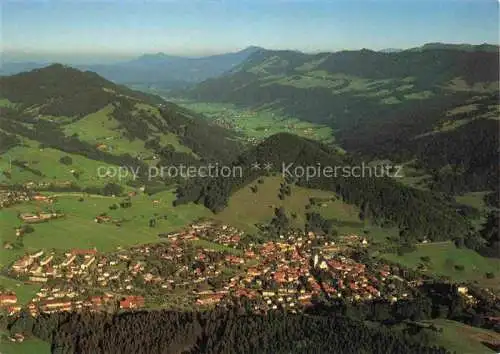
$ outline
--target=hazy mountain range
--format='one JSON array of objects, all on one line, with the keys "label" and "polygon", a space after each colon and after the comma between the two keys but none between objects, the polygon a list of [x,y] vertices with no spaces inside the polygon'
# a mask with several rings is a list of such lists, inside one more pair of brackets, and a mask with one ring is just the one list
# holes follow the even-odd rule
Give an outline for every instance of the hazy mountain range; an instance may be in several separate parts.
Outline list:
[{"label": "hazy mountain range", "polygon": [[[237,52],[195,58],[169,55],[164,53],[146,54],[129,61],[108,64],[71,65],[76,68],[95,72],[107,79],[117,83],[128,84],[152,85],[163,88],[180,87],[190,83],[200,82],[206,79],[218,76],[238,65],[251,54],[259,50],[259,47],[250,47]],[[1,75],[10,75],[50,65],[50,62],[33,62],[4,62],[0,72]]]},{"label": "hazy mountain range", "polygon": [[[217,77],[236,68],[253,54],[260,51],[267,52],[262,47],[250,46],[240,51],[200,57],[190,57],[170,55],[165,53],[145,54],[134,59],[120,62],[96,64],[78,64],[64,63],[79,69],[92,71],[116,83],[133,85],[138,88],[177,89],[201,82],[207,79]],[[10,75],[47,66],[55,62],[47,60],[8,61],[3,62],[0,71],[0,75]],[[417,51],[433,49],[443,49],[467,51],[474,51],[478,50],[491,52],[498,51],[498,46],[486,44],[475,46],[467,44],[455,44],[429,43],[419,47],[406,49],[410,51]],[[378,51],[382,53],[396,53],[404,51],[404,49],[388,48]]]}]

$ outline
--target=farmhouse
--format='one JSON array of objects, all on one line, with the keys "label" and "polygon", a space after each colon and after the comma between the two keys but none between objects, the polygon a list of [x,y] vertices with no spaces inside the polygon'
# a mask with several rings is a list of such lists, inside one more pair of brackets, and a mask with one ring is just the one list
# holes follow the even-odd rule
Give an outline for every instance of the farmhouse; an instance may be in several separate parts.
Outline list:
[{"label": "farmhouse", "polygon": [[144,297],[140,296],[128,296],[119,302],[120,309],[130,309],[139,308],[144,306]]},{"label": "farmhouse", "polygon": [[48,278],[46,277],[31,276],[30,278],[29,276],[29,280],[33,282],[35,282],[44,283],[48,281]]},{"label": "farmhouse", "polygon": [[199,305],[208,305],[215,304],[219,302],[220,302],[224,295],[222,294],[213,294],[206,297],[197,299],[196,303]]},{"label": "farmhouse", "polygon": [[0,306],[11,305],[17,303],[17,296],[14,294],[1,294],[0,297]]},{"label": "farmhouse", "polygon": [[46,202],[50,201],[50,198],[46,196],[38,194],[36,195],[34,195],[32,199],[36,201],[44,201]]},{"label": "farmhouse", "polygon": [[86,258],[90,258],[91,256],[95,256],[97,253],[97,249],[93,248],[95,249],[73,249],[71,250],[71,254],[76,256],[78,255],[82,255]]},{"label": "farmhouse", "polygon": [[26,256],[24,257],[23,257],[14,263],[12,267],[14,271],[19,272],[26,271],[26,268],[30,266],[33,262],[33,258],[29,257],[30,256]]},{"label": "farmhouse", "polygon": [[40,217],[38,215],[26,213],[24,213],[20,215],[20,217],[23,221],[27,223],[31,223],[40,221]]},{"label": "farmhouse", "polygon": [[96,258],[94,257],[92,257],[88,259],[82,264],[81,265],[81,269],[86,269],[94,262]]},{"label": "farmhouse", "polygon": [[111,221],[112,219],[110,216],[106,215],[97,215],[94,220],[96,223],[100,223],[107,222]]},{"label": "farmhouse", "polygon": [[69,265],[76,259],[76,255],[70,255],[65,261],[61,263],[61,266],[65,267]]},{"label": "farmhouse", "polygon": [[41,310],[48,313],[60,311],[69,311],[72,309],[72,305],[71,301],[52,300],[48,300],[42,304],[41,305]]}]

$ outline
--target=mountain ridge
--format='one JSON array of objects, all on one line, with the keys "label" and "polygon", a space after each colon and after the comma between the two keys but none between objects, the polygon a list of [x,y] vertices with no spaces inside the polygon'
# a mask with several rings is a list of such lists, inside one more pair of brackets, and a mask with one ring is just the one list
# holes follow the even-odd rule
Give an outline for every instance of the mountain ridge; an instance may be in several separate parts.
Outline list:
[{"label": "mountain ridge", "polygon": [[[499,52],[461,50],[436,48],[426,50],[384,53],[368,50],[312,54],[296,53],[289,51],[257,51],[230,73],[220,77],[206,80],[192,88],[177,92],[178,96],[196,101],[232,104],[245,109],[256,110],[274,110],[285,116],[297,118],[309,122],[328,126],[335,131],[335,138],[339,145],[351,152],[381,159],[388,159],[403,163],[418,158],[425,160],[422,164],[427,171],[439,180],[443,177],[439,169],[447,164],[436,166],[421,153],[433,144],[439,145],[450,137],[465,142],[459,150],[462,154],[463,161],[472,161],[467,157],[474,151],[482,151],[486,157],[489,143],[482,144],[472,143],[474,139],[466,134],[467,129],[488,133],[483,141],[497,141],[495,130],[480,128],[494,125],[498,112]],[[473,162],[463,168],[481,176],[475,179],[465,178],[468,182],[461,186],[462,191],[480,191],[493,189],[491,172],[496,160],[491,158],[486,169],[473,168]],[[417,139],[431,134],[433,138]]]},{"label": "mountain ridge", "polygon": [[[361,165],[361,161],[352,156],[338,155],[330,148],[318,142],[287,133],[277,133],[255,147],[246,151],[232,163],[243,168],[243,175],[230,178],[216,178],[202,181],[198,179],[178,189],[177,205],[191,201],[200,203],[215,212],[221,212],[227,205],[229,196],[237,190],[243,188],[256,179],[269,173],[283,174],[288,183],[315,189],[332,191],[339,195],[344,202],[358,206],[377,223],[382,224],[386,223],[406,230],[415,237],[424,235],[435,241],[446,235],[455,235],[458,239],[467,237],[469,228],[465,219],[458,213],[453,203],[432,193],[405,186],[389,175],[379,177],[369,176],[354,178],[336,174],[328,176],[322,173],[311,176],[289,174],[282,169],[283,164],[304,167],[311,166],[336,167],[349,167]],[[272,169],[268,171],[252,168],[255,162],[271,164]]]},{"label": "mountain ridge", "polygon": [[[123,166],[140,169],[143,183],[147,184],[147,167],[159,164],[199,163],[217,158],[221,160],[238,153],[242,146],[237,134],[198,118],[196,114],[155,96],[113,83],[93,72],[83,71],[59,64],[55,64],[44,68],[0,78],[0,114],[0,151],[4,153],[16,149],[20,151],[18,155],[26,154],[33,157],[25,164],[19,163],[23,170],[13,176],[9,173],[3,175],[9,180],[25,183],[31,180],[47,181],[51,161],[39,163],[47,158],[45,148],[51,151],[50,159],[55,159],[54,155],[65,153],[76,159],[85,159],[85,164],[96,166],[100,162],[104,166]],[[94,171],[86,171],[86,179],[64,173],[74,185],[100,183],[106,180],[95,180]],[[44,168],[38,172],[35,162]],[[154,181],[161,186],[164,181]]]},{"label": "mountain ridge", "polygon": [[[138,83],[145,87],[149,85],[182,87],[191,83],[202,81],[208,78],[220,75],[237,65],[252,53],[260,49],[259,47],[251,46],[240,51],[201,57],[187,57],[170,55],[163,53],[145,54],[129,61],[119,62],[111,64],[70,65],[78,69],[92,71],[111,81],[122,84],[131,84]],[[0,72],[3,75],[11,75],[23,71],[47,66],[47,63],[31,63],[4,63]]]}]

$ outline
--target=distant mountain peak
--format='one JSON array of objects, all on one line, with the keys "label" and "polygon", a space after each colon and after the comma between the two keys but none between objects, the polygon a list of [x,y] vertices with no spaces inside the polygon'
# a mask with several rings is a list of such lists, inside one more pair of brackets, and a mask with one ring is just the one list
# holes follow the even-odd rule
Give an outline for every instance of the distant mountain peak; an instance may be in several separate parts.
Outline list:
[{"label": "distant mountain peak", "polygon": [[163,52],[158,52],[156,53],[148,53],[144,54],[137,58],[130,61],[132,63],[160,63],[165,62],[171,60],[177,60],[184,59],[184,57],[171,55],[167,54]]},{"label": "distant mountain peak", "polygon": [[249,46],[240,51],[241,52],[254,52],[264,50],[264,48],[258,46],[252,45]]},{"label": "distant mountain peak", "polygon": [[379,50],[379,52],[386,53],[397,53],[402,51],[402,49],[394,48],[387,48]]},{"label": "distant mountain peak", "polygon": [[414,51],[423,50],[455,50],[472,52],[476,51],[481,52],[499,52],[499,45],[485,43],[479,44],[472,44],[462,43],[456,44],[450,43],[434,42],[430,42],[418,47],[410,49]]},{"label": "distant mountain peak", "polygon": [[59,63],[53,63],[38,69],[37,70],[49,71],[50,70],[71,70],[80,71],[68,65],[63,64]]}]

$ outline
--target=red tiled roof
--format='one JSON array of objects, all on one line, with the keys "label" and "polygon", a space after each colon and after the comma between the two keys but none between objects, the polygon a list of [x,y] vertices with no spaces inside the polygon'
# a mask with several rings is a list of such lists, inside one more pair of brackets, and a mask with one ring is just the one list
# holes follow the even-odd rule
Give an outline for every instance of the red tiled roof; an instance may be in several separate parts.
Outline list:
[{"label": "red tiled roof", "polygon": [[94,255],[98,252],[97,251],[96,249],[86,249],[88,250],[82,249],[72,249],[71,252],[72,255]]},{"label": "red tiled roof", "polygon": [[126,309],[124,308],[135,308],[144,306],[144,298],[141,296],[128,296],[119,302],[120,308]]},{"label": "red tiled roof", "polygon": [[14,294],[4,294],[0,295],[0,304],[9,303],[13,303],[17,302],[17,296]]}]

